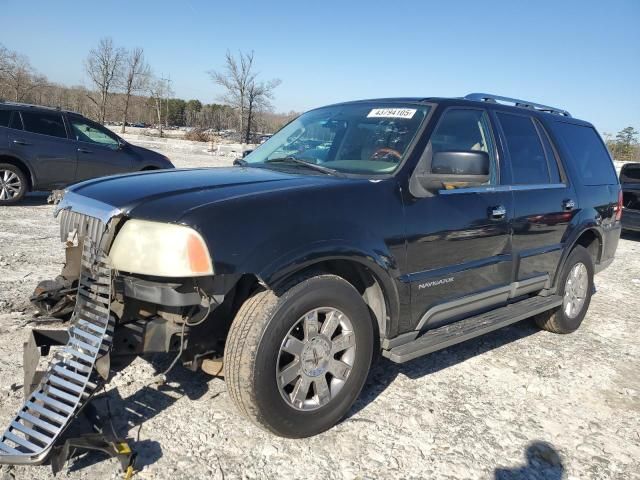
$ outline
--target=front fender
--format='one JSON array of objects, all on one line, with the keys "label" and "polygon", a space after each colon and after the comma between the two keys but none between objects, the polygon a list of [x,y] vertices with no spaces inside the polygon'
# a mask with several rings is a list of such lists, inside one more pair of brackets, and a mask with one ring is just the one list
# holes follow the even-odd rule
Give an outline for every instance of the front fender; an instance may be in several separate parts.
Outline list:
[{"label": "front fender", "polygon": [[400,295],[397,284],[393,279],[399,277],[399,272],[391,255],[382,247],[366,249],[354,245],[345,240],[336,239],[316,242],[299,247],[293,251],[289,251],[267,265],[262,266],[247,264],[242,270],[253,272],[270,288],[275,289],[293,275],[323,262],[339,260],[354,262],[366,268],[374,277],[382,290],[386,302],[388,322],[385,318],[385,335],[390,336],[395,334],[400,313]]}]

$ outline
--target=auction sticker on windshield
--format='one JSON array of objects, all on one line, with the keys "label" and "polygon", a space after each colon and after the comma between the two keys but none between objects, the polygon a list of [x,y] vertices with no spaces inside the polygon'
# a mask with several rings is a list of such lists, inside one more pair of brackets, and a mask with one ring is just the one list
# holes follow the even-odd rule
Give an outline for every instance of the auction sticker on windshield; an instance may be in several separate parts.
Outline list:
[{"label": "auction sticker on windshield", "polygon": [[367,116],[367,118],[397,118],[410,119],[413,117],[417,110],[408,108],[378,108],[376,109],[372,109]]}]

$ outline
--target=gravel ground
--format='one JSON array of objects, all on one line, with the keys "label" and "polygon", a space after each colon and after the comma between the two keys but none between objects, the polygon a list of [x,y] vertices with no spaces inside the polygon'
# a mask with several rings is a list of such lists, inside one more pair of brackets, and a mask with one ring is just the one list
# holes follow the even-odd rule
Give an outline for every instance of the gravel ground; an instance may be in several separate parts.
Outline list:
[{"label": "gravel ground", "polygon": [[[159,389],[145,386],[157,370],[167,366],[171,359],[160,355],[148,361],[138,359],[108,385],[107,396],[117,434],[131,436],[141,470],[136,478],[227,478],[370,478],[623,479],[640,478],[640,331],[637,324],[640,305],[640,235],[622,238],[614,264],[596,278],[598,292],[579,332],[565,336],[539,331],[530,320],[400,366],[381,359],[374,368],[364,391],[345,421],[324,434],[305,440],[281,440],[262,431],[236,413],[222,380],[176,368],[171,375],[169,385]],[[58,226],[44,195],[32,195],[22,205],[0,209],[0,425],[2,429],[22,403],[22,343],[26,337],[25,326],[34,313],[27,299],[39,280],[56,276],[62,265],[63,253],[58,236]],[[71,461],[58,478],[121,478],[117,461],[92,454]],[[38,479],[51,477],[49,466],[35,467],[2,467],[0,479]],[[229,165],[232,158],[168,153],[177,166]],[[106,411],[104,398],[95,401],[99,408]]]}]

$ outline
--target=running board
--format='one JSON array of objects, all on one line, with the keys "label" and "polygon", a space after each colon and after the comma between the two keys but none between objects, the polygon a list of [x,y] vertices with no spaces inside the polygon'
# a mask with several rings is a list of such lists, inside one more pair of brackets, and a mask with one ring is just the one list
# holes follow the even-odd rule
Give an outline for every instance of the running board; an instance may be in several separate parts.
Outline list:
[{"label": "running board", "polygon": [[109,353],[114,326],[110,311],[111,289],[111,272],[105,257],[86,236],[83,246],[81,270],[76,304],[68,332],[68,340],[65,346],[55,354],[39,385],[30,393],[25,395],[26,401],[0,439],[0,464],[33,465],[43,463],[58,439],[103,381],[97,370],[96,362]]},{"label": "running board", "polygon": [[475,316],[462,320],[428,331],[421,336],[410,342],[395,347],[389,350],[383,350],[382,355],[397,363],[402,363],[481,335],[485,334],[559,306],[562,304],[562,297],[555,295],[544,297],[536,296]]}]

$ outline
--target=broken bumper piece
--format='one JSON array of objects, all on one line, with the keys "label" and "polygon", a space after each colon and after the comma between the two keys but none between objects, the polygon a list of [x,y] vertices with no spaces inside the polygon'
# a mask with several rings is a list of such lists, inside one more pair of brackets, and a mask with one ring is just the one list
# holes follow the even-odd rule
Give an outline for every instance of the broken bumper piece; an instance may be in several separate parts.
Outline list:
[{"label": "broken bumper piece", "polygon": [[[72,317],[65,346],[55,354],[40,382],[26,397],[26,401],[0,439],[0,464],[41,464],[46,460],[56,442],[105,379],[97,371],[105,372],[98,366],[108,361],[114,327],[113,317],[110,312],[111,292],[111,271],[106,262],[106,258],[90,240],[86,239],[83,246],[81,268],[76,304]],[[24,365],[35,372],[35,367],[32,363]]]}]

